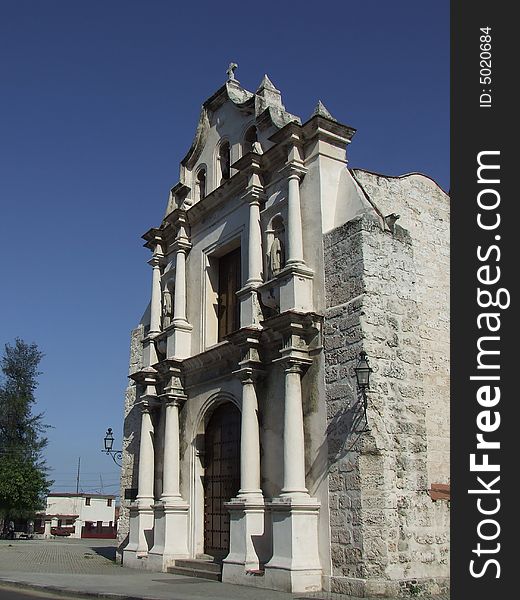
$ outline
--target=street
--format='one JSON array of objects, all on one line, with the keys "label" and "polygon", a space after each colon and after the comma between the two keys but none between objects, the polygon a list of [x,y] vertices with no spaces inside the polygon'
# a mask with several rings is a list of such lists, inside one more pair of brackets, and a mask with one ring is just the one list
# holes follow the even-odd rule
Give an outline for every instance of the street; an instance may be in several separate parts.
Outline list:
[{"label": "street", "polygon": [[65,596],[62,594],[59,595],[35,590],[26,590],[14,587],[0,585],[0,600],[55,600],[75,600],[82,597],[77,595],[73,596]]},{"label": "street", "polygon": [[[223,583],[191,577],[124,567],[115,562],[115,540],[75,539],[61,539],[0,541],[0,600],[27,600],[41,598],[68,600],[82,598],[87,595],[91,597],[109,597],[113,599],[174,600],[281,600],[357,600],[349,596],[327,592],[294,595],[290,593]],[[449,600],[448,595],[438,596],[433,600]]]}]

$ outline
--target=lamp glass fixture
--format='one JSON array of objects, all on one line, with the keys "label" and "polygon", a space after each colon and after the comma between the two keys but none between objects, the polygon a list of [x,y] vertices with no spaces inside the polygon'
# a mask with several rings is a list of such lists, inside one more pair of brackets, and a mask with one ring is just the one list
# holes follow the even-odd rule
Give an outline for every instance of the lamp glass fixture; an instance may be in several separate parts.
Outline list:
[{"label": "lamp glass fixture", "polygon": [[109,453],[112,449],[114,441],[114,439],[111,428],[109,428],[106,433],[104,440],[105,450]]},{"label": "lamp glass fixture", "polygon": [[362,389],[369,388],[370,375],[373,371],[370,367],[368,361],[366,352],[362,351],[359,356],[359,362],[355,368],[355,372],[357,381],[357,385]]}]

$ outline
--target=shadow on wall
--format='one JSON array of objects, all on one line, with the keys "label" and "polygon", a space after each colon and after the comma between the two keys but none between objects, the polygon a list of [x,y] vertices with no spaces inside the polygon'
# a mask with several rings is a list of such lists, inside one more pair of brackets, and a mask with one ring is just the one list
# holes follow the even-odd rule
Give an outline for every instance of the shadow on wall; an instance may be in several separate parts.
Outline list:
[{"label": "shadow on wall", "polygon": [[356,400],[336,412],[327,425],[325,438],[318,450],[317,456],[307,474],[315,480],[318,486],[329,475],[330,466],[345,457],[351,451],[360,451],[356,446],[362,434],[370,432],[363,405],[363,399],[360,392],[356,390]]}]

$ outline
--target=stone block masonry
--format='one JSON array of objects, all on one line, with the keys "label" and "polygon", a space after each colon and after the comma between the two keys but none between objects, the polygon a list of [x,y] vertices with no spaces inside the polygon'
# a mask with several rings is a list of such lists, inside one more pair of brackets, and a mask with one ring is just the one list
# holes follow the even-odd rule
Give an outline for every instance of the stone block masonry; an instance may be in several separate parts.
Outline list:
[{"label": "stone block masonry", "polygon": [[[444,276],[428,285],[434,291],[429,296],[421,289],[429,271],[424,263],[431,258],[424,248],[416,252],[417,245],[436,246],[429,238],[419,239],[398,225],[389,230],[377,216],[363,215],[326,234],[324,241],[327,304],[324,328],[326,395],[328,420],[329,482],[332,575],[326,587],[332,591],[360,596],[435,593],[446,591],[448,577],[449,507],[446,501],[433,502],[428,493],[433,472],[436,479],[449,472],[445,456],[438,455],[431,461],[430,454],[438,451],[438,441],[430,426],[428,414],[435,395],[438,415],[448,415],[449,391],[447,378],[430,379],[430,368],[433,363],[442,371],[449,357],[439,348],[432,350],[434,327],[441,329],[441,345],[447,337],[448,316],[438,302],[447,281]],[[368,398],[368,432],[358,433],[364,423],[356,422],[358,394],[353,370],[361,350],[367,351],[374,371]]]},{"label": "stone block masonry", "polygon": [[[137,392],[137,384],[130,378],[125,393],[123,442],[123,462],[121,473],[120,490],[121,488],[120,514],[118,522],[118,543],[120,547],[126,543],[129,532],[129,512],[128,508],[129,500],[125,498],[125,491],[133,489],[137,480],[137,475],[139,454],[136,450],[139,446],[139,435],[141,419],[141,413],[135,406],[138,397]],[[132,331],[131,335],[129,369],[129,374],[135,373],[142,368],[142,343],[144,335],[144,325],[140,325]],[[121,561],[121,554],[118,549],[118,560]]]}]

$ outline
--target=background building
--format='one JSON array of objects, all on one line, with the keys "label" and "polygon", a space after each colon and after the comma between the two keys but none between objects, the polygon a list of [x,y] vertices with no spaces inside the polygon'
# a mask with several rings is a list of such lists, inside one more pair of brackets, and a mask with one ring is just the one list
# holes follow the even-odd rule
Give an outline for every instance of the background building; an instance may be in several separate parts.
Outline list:
[{"label": "background building", "polygon": [[35,531],[46,536],[60,535],[78,538],[116,538],[116,516],[115,495],[76,493],[50,493],[47,498],[45,514],[35,521]]},{"label": "background building", "polygon": [[[227,82],[204,103],[194,142],[181,164],[179,183],[172,188],[162,222],[143,236],[151,253],[152,285],[150,306],[131,337],[130,385],[126,393],[120,536],[123,564],[156,570],[219,569],[225,581],[299,592],[324,589],[356,595],[435,592],[448,587],[449,475],[449,198],[430,178],[417,174],[395,178],[347,168],[346,149],[356,130],[335,120],[320,101],[313,115],[305,122],[285,110],[280,93],[266,75],[254,94],[241,87],[230,64]],[[362,351],[367,353],[374,372],[366,410],[353,373]]]}]

